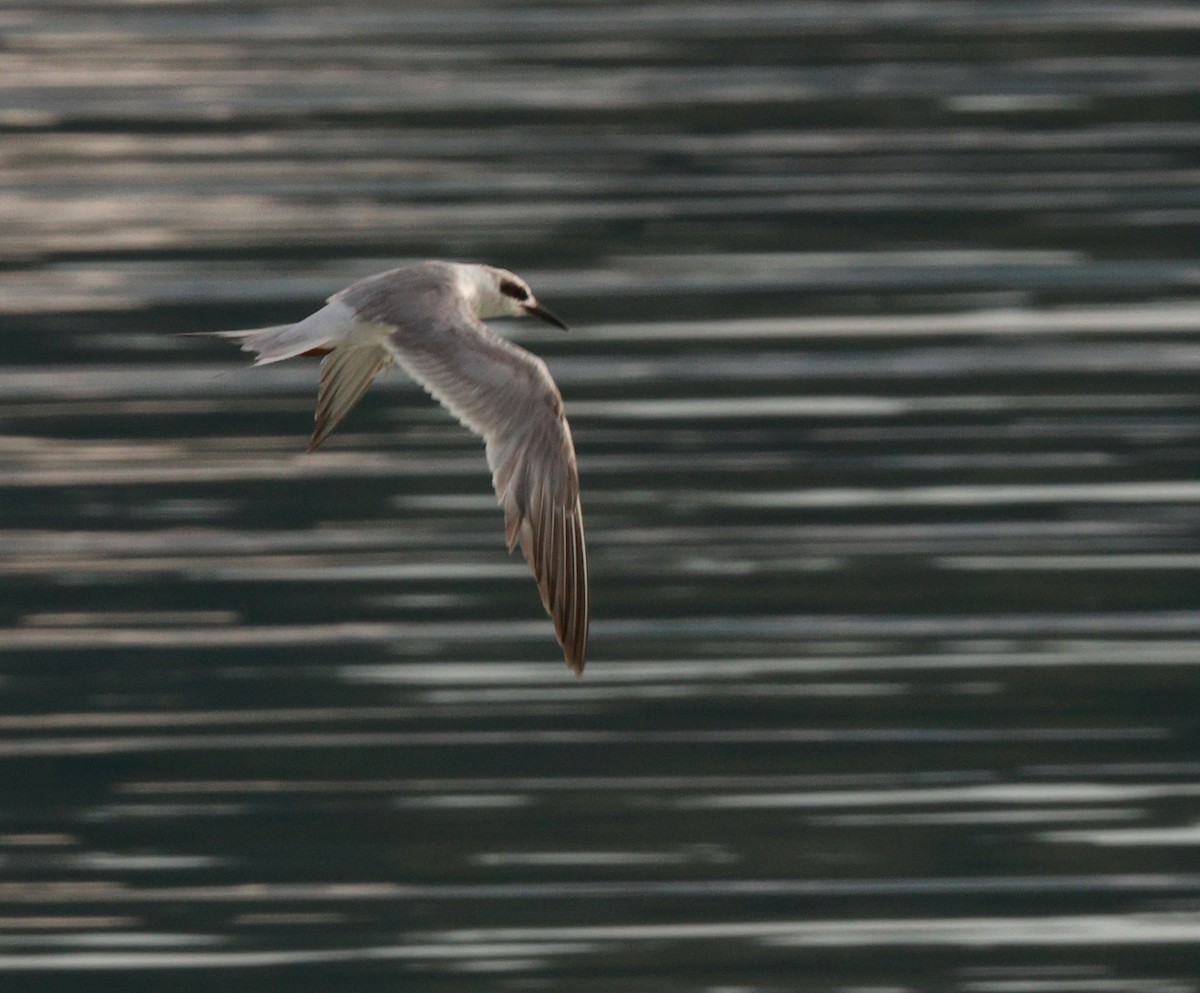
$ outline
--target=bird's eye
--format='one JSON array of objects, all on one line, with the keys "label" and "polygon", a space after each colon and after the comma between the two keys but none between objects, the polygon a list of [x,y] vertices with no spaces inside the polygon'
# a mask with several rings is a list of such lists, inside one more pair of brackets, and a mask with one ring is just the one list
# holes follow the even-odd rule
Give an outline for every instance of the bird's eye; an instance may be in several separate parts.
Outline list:
[{"label": "bird's eye", "polygon": [[511,280],[501,280],[500,285],[500,289],[501,293],[514,299],[520,302],[526,301],[529,297],[528,291],[521,285]]}]

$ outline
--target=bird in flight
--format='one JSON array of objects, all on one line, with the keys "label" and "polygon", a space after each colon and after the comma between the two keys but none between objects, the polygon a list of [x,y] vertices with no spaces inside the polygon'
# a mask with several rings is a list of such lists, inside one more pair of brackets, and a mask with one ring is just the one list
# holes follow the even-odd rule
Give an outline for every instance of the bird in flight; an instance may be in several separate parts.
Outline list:
[{"label": "bird in flight", "polygon": [[321,444],[361,398],[377,374],[397,364],[464,425],[484,440],[495,491],[504,511],[506,540],[510,552],[519,544],[537,583],[544,607],[551,618],[567,664],[579,676],[584,668],[590,615],[587,563],[575,451],[561,396],[543,360],[491,330],[483,321],[490,318],[534,316],[566,330],[566,324],[539,303],[525,281],[509,271],[485,265],[430,261],[369,276],[330,297],[324,307],[297,323],[243,331],[215,332],[256,354],[255,365],[263,365],[306,354],[323,355],[311,452]]}]

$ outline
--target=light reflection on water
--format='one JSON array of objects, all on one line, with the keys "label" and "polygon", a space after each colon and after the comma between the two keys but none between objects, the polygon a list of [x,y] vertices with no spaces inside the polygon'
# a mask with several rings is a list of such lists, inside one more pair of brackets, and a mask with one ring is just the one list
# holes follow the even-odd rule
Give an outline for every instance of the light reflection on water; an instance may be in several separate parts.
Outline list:
[{"label": "light reflection on water", "polygon": [[[508,990],[959,990],[980,993],[1194,992],[1199,804],[1193,686],[1200,657],[1200,522],[1195,137],[1195,10],[1188,4],[895,4],[486,6],[116,5],[102,13],[51,3],[5,13],[0,310],[9,364],[0,374],[0,581],[5,589],[0,661],[0,969],[10,984],[126,991],[137,978],[197,989],[217,971],[245,988]],[[580,455],[597,610],[588,673],[578,682],[565,671],[523,565],[508,556],[480,447],[400,374],[381,380],[325,451],[306,457],[316,368],[299,363],[252,370],[213,343],[172,334],[287,321],[361,275],[429,255],[484,259],[520,270],[574,329],[504,328],[546,358],[563,391]]]}]

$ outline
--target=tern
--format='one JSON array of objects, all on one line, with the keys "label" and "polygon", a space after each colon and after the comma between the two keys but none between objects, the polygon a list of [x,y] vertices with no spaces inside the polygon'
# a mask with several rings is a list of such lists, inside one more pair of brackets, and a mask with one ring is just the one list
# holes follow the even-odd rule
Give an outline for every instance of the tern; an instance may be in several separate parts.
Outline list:
[{"label": "tern", "polygon": [[504,509],[505,535],[510,554],[518,543],[537,583],[543,605],[551,618],[568,666],[579,676],[584,668],[590,613],[586,552],[575,451],[560,392],[542,360],[488,328],[484,319],[533,316],[566,330],[567,325],[539,303],[526,282],[511,272],[488,265],[430,261],[369,276],[328,298],[324,307],[297,323],[250,330],[214,332],[255,354],[256,367],[303,355],[323,355],[311,452],[323,442],[359,400],[379,373],[398,365],[465,426],[484,440],[495,492]]}]

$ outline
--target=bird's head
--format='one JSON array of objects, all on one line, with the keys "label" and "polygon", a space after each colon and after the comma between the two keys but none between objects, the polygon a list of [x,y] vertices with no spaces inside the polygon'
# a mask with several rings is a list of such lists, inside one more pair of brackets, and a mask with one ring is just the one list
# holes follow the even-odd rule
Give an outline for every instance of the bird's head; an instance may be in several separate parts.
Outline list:
[{"label": "bird's head", "polygon": [[469,266],[473,294],[468,292],[468,299],[473,298],[475,312],[480,319],[534,316],[567,331],[567,325],[552,312],[540,305],[526,282],[510,271],[489,266]]}]

